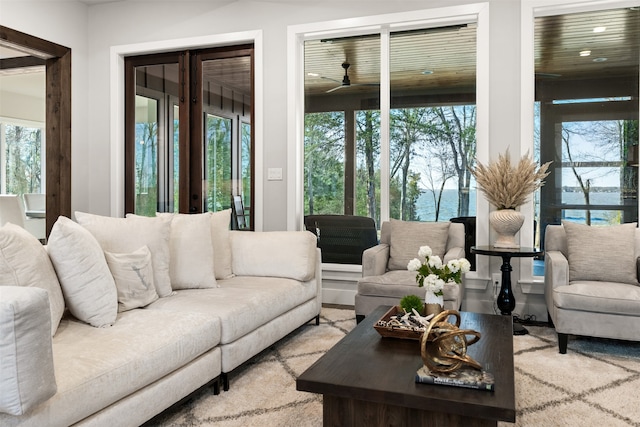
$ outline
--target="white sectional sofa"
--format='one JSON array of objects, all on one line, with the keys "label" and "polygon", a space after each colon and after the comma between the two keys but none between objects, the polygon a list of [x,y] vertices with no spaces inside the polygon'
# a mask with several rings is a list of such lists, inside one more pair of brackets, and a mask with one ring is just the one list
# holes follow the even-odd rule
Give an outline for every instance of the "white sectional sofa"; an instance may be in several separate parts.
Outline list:
[{"label": "white sectional sofa", "polygon": [[0,229],[0,426],[137,426],[211,381],[217,393],[220,382],[229,389],[229,372],[308,321],[319,318],[321,306],[321,264],[315,237],[309,232],[229,232],[229,211],[210,214],[115,218],[76,213],[77,223],[61,216],[53,227],[46,248],[22,229],[9,223]]}]

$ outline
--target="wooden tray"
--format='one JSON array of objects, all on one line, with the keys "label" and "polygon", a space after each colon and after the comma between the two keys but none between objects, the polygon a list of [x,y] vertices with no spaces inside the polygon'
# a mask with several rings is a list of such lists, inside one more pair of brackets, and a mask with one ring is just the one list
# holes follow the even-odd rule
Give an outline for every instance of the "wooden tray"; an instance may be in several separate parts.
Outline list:
[{"label": "wooden tray", "polygon": [[400,306],[393,306],[374,325],[374,327],[379,334],[383,337],[397,338],[404,339],[416,340],[420,340],[422,336],[422,332],[407,329],[387,327],[378,325],[379,321],[387,321],[391,319],[391,317],[399,313],[405,313]]}]

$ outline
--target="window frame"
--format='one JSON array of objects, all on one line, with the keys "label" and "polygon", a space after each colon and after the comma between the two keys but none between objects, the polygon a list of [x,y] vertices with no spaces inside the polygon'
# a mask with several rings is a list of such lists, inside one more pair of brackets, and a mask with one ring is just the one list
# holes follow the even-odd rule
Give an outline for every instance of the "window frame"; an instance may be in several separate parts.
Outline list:
[{"label": "window frame", "polygon": [[[304,42],[309,39],[354,36],[379,32],[381,37],[380,104],[381,117],[380,124],[381,151],[380,166],[382,182],[389,182],[389,122],[390,100],[389,39],[392,32],[431,27],[473,23],[477,23],[476,94],[477,120],[476,131],[477,159],[486,164],[489,154],[488,138],[489,122],[489,55],[483,53],[489,52],[489,3],[473,4],[359,18],[288,26],[288,61],[287,68],[289,77],[287,118],[290,124],[288,134],[288,169],[293,176],[287,183],[287,230],[303,230],[304,209],[303,202],[304,107]],[[484,289],[486,280],[473,284],[475,278],[485,278],[489,276],[489,257],[481,257],[476,272],[467,273],[467,287]],[[389,187],[383,185],[381,191],[381,221],[389,221]],[[481,221],[476,232],[476,244],[481,245],[489,244],[489,227]],[[488,201],[478,197],[476,203],[476,215],[480,218],[488,218],[489,206]]]},{"label": "window frame", "polygon": [[[520,151],[524,153],[534,151],[534,122],[535,78],[534,43],[535,38],[534,23],[536,17],[569,14],[638,6],[638,0],[585,0],[577,3],[573,0],[522,0],[520,25],[521,31],[521,124]],[[544,294],[544,276],[533,276],[533,258],[520,258],[520,283],[524,293]],[[533,247],[534,232],[533,227],[534,211],[533,200],[529,201],[519,209],[525,216],[524,224],[520,232],[521,246]]]}]

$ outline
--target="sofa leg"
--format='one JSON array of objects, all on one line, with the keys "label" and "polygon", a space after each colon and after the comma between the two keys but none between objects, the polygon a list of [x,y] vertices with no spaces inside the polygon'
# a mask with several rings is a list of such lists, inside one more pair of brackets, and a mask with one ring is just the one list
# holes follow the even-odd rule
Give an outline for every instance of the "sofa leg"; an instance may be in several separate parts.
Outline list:
[{"label": "sofa leg", "polygon": [[554,326],[552,318],[549,312],[547,310],[548,320],[548,326],[553,328]]},{"label": "sofa leg", "polygon": [[320,324],[320,315],[317,315],[315,318],[315,322],[316,326],[319,326]]},{"label": "sofa leg", "polygon": [[557,333],[558,337],[559,351],[560,354],[566,354],[567,350],[568,340],[568,334],[561,333]]},{"label": "sofa leg", "polygon": [[213,387],[214,396],[215,395],[219,395],[220,393],[220,377],[218,377],[218,378],[214,380]]},{"label": "sofa leg", "polygon": [[229,382],[229,378],[227,373],[222,373],[220,379],[221,377],[221,380],[223,388],[224,391],[228,391],[230,387]]},{"label": "sofa leg", "polygon": [[359,324],[363,319],[364,321],[365,316],[364,315],[360,315],[356,314],[356,322]]}]

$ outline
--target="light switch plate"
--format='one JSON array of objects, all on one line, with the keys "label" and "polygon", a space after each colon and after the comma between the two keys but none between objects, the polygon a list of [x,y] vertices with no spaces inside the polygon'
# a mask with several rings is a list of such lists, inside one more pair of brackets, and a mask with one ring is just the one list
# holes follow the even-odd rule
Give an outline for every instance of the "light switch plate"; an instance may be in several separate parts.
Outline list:
[{"label": "light switch plate", "polygon": [[283,178],[282,172],[282,168],[268,168],[268,174],[267,179],[271,181],[278,180],[282,180]]}]

